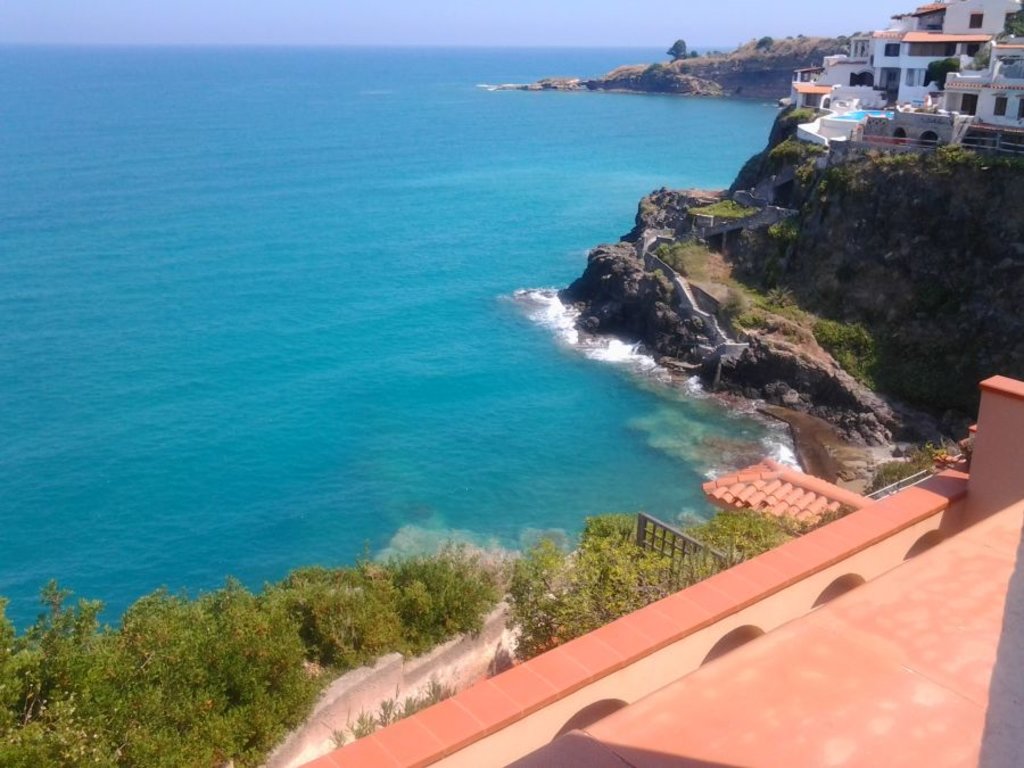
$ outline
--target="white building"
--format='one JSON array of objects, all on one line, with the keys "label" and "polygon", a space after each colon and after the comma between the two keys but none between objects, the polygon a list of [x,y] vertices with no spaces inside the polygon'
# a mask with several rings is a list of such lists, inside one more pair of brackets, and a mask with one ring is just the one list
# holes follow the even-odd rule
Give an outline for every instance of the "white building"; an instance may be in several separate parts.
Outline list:
[{"label": "white building", "polygon": [[[935,84],[925,84],[929,63],[949,58],[960,58],[963,66],[1005,29],[1007,17],[1021,10],[1021,0],[943,0],[894,17],[889,29],[877,31],[868,37],[853,37],[849,55],[826,57],[823,72],[812,81],[802,80],[799,71],[794,79],[791,97],[796,106],[815,106],[833,110],[840,104],[846,108],[875,108],[894,103],[921,106],[939,92]],[[832,92],[823,91],[827,85]]]},{"label": "white building", "polygon": [[945,108],[950,111],[975,116],[977,122],[984,125],[1014,128],[1024,128],[1024,38],[1014,38],[1001,43],[993,44],[989,68],[983,71],[964,71],[952,74],[947,78],[945,92]]}]

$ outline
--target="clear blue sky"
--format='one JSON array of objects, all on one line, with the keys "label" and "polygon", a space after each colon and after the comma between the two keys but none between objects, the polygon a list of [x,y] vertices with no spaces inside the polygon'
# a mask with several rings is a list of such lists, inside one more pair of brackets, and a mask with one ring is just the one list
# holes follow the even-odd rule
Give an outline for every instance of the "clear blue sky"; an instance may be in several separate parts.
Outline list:
[{"label": "clear blue sky", "polygon": [[500,3],[489,0],[0,0],[0,43],[161,44],[477,45],[666,46],[680,36],[692,45],[730,46],[760,36],[839,34],[883,26],[891,13],[910,9],[918,3],[895,0],[863,0],[853,3],[794,0],[506,0]]}]

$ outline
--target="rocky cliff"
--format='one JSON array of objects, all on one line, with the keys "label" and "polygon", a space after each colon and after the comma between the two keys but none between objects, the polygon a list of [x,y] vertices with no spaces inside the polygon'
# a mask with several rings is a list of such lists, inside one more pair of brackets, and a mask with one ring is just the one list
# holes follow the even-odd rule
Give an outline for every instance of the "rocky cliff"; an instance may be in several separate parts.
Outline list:
[{"label": "rocky cliff", "polygon": [[[634,229],[619,244],[594,250],[584,276],[563,293],[581,309],[581,329],[639,340],[670,366],[699,367],[709,386],[812,414],[831,422],[848,439],[875,445],[895,439],[935,439],[938,429],[959,437],[978,405],[977,382],[997,373],[1024,378],[1024,206],[1024,160],[978,155],[953,146],[927,153],[825,152],[792,139],[796,124],[814,115],[786,109],[776,121],[767,148],[748,162],[728,193],[658,190],[640,202]],[[706,294],[715,295],[719,318],[748,348],[740,354],[710,354],[706,328],[672,301],[672,283],[637,256],[638,246],[655,235],[665,243],[660,256]],[[766,197],[792,209],[791,217],[771,226],[744,226],[706,245],[692,212],[728,195],[747,201]]]},{"label": "rocky cliff", "polygon": [[824,318],[865,331],[857,363],[876,388],[935,411],[976,412],[978,381],[996,373],[1021,377],[1024,367],[1024,210],[1019,202],[1024,191],[1024,162],[975,155],[952,146],[927,154],[858,153],[822,169],[805,160],[796,170],[788,194],[800,214],[784,238],[772,238],[766,233],[749,233],[731,252],[738,276],[756,286],[789,290],[799,304]]},{"label": "rocky cliff", "polygon": [[814,38],[801,36],[775,41],[752,41],[730,53],[695,57],[664,63],[620,67],[599,78],[549,78],[530,85],[502,87],[529,90],[607,91],[705,96],[727,96],[776,100],[789,96],[793,69],[820,65],[824,56],[844,52],[847,41],[841,38]]}]

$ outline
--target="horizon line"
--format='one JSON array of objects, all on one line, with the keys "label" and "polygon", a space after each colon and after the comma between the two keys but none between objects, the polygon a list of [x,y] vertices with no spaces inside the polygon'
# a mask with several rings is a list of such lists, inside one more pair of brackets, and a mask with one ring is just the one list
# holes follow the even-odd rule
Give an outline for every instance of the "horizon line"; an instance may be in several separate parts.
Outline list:
[{"label": "horizon line", "polygon": [[[359,48],[364,49],[466,49],[489,50],[497,49],[542,50],[577,49],[581,50],[660,49],[662,45],[648,44],[582,44],[570,43],[546,44],[508,43],[478,44],[474,43],[324,43],[310,42],[302,43],[280,42],[142,42],[6,41],[0,40],[0,48],[222,48],[266,48],[321,49]],[[736,49],[736,44],[724,45],[694,45],[689,49],[700,51],[727,51]]]}]

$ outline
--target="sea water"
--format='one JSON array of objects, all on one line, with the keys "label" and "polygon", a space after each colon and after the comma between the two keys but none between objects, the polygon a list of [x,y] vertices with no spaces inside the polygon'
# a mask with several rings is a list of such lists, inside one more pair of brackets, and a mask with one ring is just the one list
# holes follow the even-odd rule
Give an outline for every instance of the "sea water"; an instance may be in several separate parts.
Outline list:
[{"label": "sea water", "polygon": [[571,538],[588,514],[645,510],[668,520],[708,513],[699,487],[708,475],[785,449],[785,433],[705,397],[696,386],[673,383],[629,342],[581,340],[553,291],[582,273],[588,248],[630,230],[639,197],[658,187],[723,187],[764,140],[776,110],[764,103],[601,94],[493,92],[478,86],[564,74],[594,75],[624,63],[656,60],[658,51],[605,50],[137,49],[0,48],[0,590],[20,626],[36,615],[38,589],[49,579],[107,604],[109,621],[136,598],[160,586],[193,592],[217,587],[229,574],[256,588],[296,567],[429,550],[448,538],[517,550],[546,532]]}]

